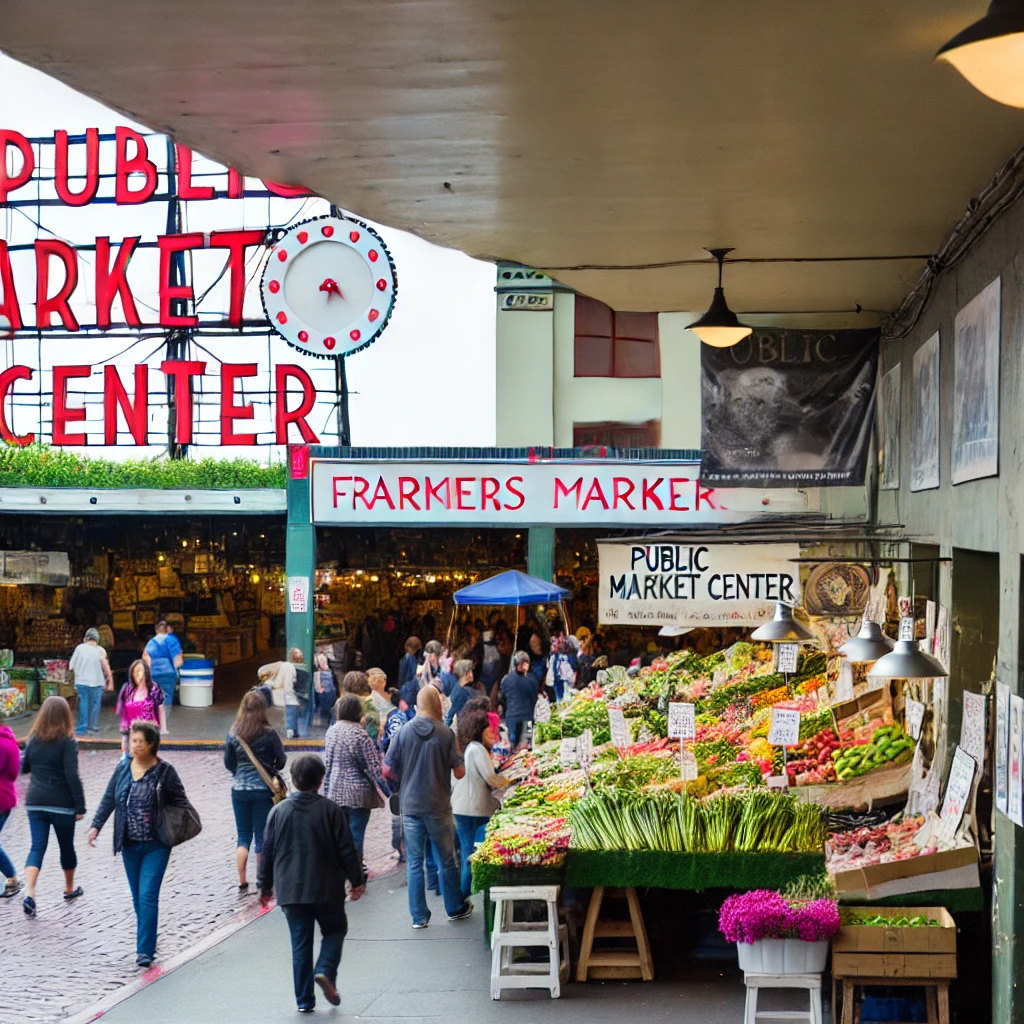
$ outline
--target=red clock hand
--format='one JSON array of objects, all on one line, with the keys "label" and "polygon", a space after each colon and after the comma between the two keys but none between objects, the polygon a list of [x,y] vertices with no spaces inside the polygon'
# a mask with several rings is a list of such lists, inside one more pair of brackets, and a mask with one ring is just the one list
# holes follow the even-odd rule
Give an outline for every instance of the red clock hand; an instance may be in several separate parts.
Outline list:
[{"label": "red clock hand", "polygon": [[324,279],[324,280],[319,287],[319,291],[329,293],[327,294],[335,293],[339,297],[344,299],[343,293],[335,280],[329,277]]}]

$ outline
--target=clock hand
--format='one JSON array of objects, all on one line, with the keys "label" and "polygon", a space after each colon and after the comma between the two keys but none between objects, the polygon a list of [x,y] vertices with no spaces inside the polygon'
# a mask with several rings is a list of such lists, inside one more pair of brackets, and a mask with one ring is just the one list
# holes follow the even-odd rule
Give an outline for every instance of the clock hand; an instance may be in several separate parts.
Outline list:
[{"label": "clock hand", "polygon": [[319,291],[324,292],[337,294],[340,298],[344,299],[344,296],[337,282],[333,279],[328,277],[319,285]]}]

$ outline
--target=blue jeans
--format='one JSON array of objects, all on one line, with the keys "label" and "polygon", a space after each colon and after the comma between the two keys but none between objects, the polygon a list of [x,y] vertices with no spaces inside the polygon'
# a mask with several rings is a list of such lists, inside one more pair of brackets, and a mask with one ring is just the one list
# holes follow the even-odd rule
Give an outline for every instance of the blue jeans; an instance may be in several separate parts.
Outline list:
[{"label": "blue jeans", "polygon": [[79,699],[79,708],[75,734],[83,735],[88,731],[99,731],[99,720],[102,698],[104,690],[103,686],[86,686],[76,684],[75,688]]},{"label": "blue jeans", "polygon": [[52,826],[57,838],[60,851],[60,862],[62,870],[74,870],[77,866],[77,857],[74,846],[75,815],[73,811],[65,813],[37,810],[28,810],[27,814],[29,823],[31,843],[26,862],[27,867],[41,868],[48,843],[50,826]]},{"label": "blue jeans", "polygon": [[122,858],[131,892],[137,921],[137,934],[136,947],[138,956],[154,957],[158,920],[160,887],[169,859],[171,848],[154,840],[142,842],[126,841],[122,849]]},{"label": "blue jeans", "polygon": [[[9,879],[16,877],[16,872],[12,862],[1,846],[0,848],[0,875],[2,878]],[[0,812],[0,831],[2,831],[4,825],[9,816],[10,812]]]},{"label": "blue jeans", "polygon": [[370,808],[343,807],[347,816],[350,830],[361,861],[363,857],[364,839],[370,816]]},{"label": "blue jeans", "polygon": [[285,712],[286,730],[300,738],[308,738],[312,715],[312,706],[309,700],[299,695],[298,698],[300,703],[296,705],[285,705]]},{"label": "blue jeans", "polygon": [[472,878],[469,858],[473,852],[477,834],[488,822],[489,818],[485,816],[460,815],[456,814],[454,820],[460,848],[461,874],[461,891],[464,899],[469,898],[472,887]]},{"label": "blue jeans", "polygon": [[165,708],[169,708],[173,703],[174,698],[178,681],[177,675],[171,675],[153,676],[154,682],[158,684],[164,697],[164,704]]},{"label": "blue jeans", "polygon": [[262,850],[263,839],[267,818],[273,806],[273,800],[269,791],[264,788],[260,790],[238,790],[232,789],[231,794],[237,834],[237,846],[248,849],[255,838],[255,853],[260,854]]},{"label": "blue jeans", "polygon": [[515,721],[506,719],[510,746],[514,749],[516,745],[518,745],[523,736],[526,721]]},{"label": "blue jeans", "polygon": [[[287,921],[291,939],[294,989],[297,1005],[301,1010],[315,1006],[314,975],[323,974],[335,985],[342,952],[343,942],[347,932],[347,921],[343,905],[323,904],[288,904],[281,907]],[[321,932],[321,946],[315,969],[312,958],[315,924],[319,924]]]},{"label": "blue jeans", "polygon": [[426,922],[430,916],[426,901],[424,884],[423,863],[432,842],[436,850],[441,878],[441,885],[446,913],[450,916],[456,914],[464,905],[454,847],[455,833],[451,812],[438,815],[403,815],[403,825],[408,859],[407,870],[409,908],[414,923]]}]

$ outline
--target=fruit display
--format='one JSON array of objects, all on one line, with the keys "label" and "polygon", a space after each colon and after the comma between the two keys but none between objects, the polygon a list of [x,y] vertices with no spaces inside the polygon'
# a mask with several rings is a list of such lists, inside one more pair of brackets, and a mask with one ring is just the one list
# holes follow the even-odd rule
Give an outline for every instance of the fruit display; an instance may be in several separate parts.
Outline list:
[{"label": "fruit display", "polygon": [[837,778],[841,780],[857,777],[877,768],[906,763],[913,757],[915,741],[902,730],[897,723],[876,729],[867,743],[859,742],[852,746],[836,749],[832,753]]}]

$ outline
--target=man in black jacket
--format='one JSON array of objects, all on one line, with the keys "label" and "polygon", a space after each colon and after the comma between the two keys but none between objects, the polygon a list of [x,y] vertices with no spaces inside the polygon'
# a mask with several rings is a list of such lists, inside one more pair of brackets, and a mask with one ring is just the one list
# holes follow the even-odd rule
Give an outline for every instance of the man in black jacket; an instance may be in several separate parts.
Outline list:
[{"label": "man in black jacket", "polygon": [[[291,779],[296,792],[273,808],[267,821],[257,882],[264,905],[275,891],[291,932],[294,987],[299,1012],[312,1012],[315,1004],[314,982],[320,987],[329,1003],[337,1006],[341,1001],[335,984],[348,922],[344,911],[346,881],[352,882],[351,899],[358,900],[366,889],[360,860],[345,817],[340,807],[317,792],[325,775],[324,763],[318,755],[308,754],[297,757],[291,766]],[[320,924],[321,946],[315,970],[312,957],[315,924]]]}]

